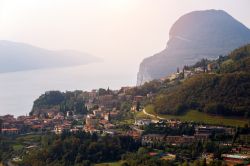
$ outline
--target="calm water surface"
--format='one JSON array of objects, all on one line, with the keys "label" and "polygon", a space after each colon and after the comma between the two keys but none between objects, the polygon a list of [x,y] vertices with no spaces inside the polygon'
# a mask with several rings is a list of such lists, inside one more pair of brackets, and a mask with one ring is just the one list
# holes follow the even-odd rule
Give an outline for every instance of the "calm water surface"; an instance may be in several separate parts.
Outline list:
[{"label": "calm water surface", "polygon": [[51,90],[58,90],[62,91],[71,90],[89,90],[101,87],[105,88],[109,87],[112,89],[117,89],[123,86],[134,85],[136,81],[136,76],[135,71],[131,71],[124,66],[120,65],[113,64],[110,62],[102,62],[81,66],[52,69],[47,69],[6,73],[0,74],[0,115],[8,114],[12,114],[16,116],[25,115],[29,113],[32,107],[33,101],[46,91]]}]

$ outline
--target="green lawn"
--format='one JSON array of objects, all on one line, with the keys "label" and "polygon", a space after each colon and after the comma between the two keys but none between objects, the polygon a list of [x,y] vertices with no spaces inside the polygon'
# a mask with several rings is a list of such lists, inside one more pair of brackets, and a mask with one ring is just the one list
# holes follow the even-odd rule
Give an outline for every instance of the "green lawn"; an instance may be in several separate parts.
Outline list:
[{"label": "green lawn", "polygon": [[125,126],[125,124],[130,125],[134,123],[134,119],[128,119],[124,120],[121,120],[117,121],[119,120],[115,121],[115,124],[122,125],[124,124]]},{"label": "green lawn", "polygon": [[118,162],[113,162],[105,163],[95,164],[95,166],[121,166],[123,162],[121,161],[116,161]]},{"label": "green lawn", "polygon": [[41,135],[37,134],[26,134],[28,135],[21,136],[16,139],[20,140],[29,141],[35,141],[33,140],[38,141],[41,139]]},{"label": "green lawn", "polygon": [[150,117],[146,115],[141,111],[140,112],[136,112],[135,116],[136,114],[136,118],[141,119],[139,118],[143,118],[152,119]]},{"label": "green lawn", "polygon": [[14,151],[18,151],[24,148],[24,146],[20,144],[15,144],[17,145],[13,145],[13,147]]},{"label": "green lawn", "polygon": [[[192,110],[188,111],[184,114],[179,116],[173,115],[157,115],[163,118],[170,119],[179,119],[182,121],[186,121],[203,122],[209,124],[213,124],[231,126],[240,126],[242,127],[249,122],[248,121],[247,119],[241,119],[232,117],[228,117],[216,116],[211,115],[195,110]],[[150,105],[145,108],[147,113],[153,114],[156,115],[156,114],[154,111],[154,107],[151,105]]]},{"label": "green lawn", "polygon": [[40,142],[41,138],[41,135],[31,134],[32,135],[27,135],[18,137],[17,140],[18,141],[25,142],[23,141],[32,142]]}]

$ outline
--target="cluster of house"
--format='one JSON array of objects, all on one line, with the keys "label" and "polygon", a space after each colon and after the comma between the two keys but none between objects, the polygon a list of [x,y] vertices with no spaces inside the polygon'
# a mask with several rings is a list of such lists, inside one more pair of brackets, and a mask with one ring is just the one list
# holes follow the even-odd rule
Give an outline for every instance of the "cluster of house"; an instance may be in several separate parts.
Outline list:
[{"label": "cluster of house", "polygon": [[[143,135],[141,138],[141,142],[143,146],[152,146],[162,144],[178,145],[189,144],[199,141],[203,142],[208,140],[213,133],[217,133],[229,135],[234,135],[235,133],[235,128],[216,126],[196,126],[194,135],[174,135],[176,136],[171,135],[155,134],[151,134]],[[229,154],[222,154],[221,156],[224,161],[229,165],[243,164],[245,162],[250,160],[250,146],[244,145],[237,145],[237,147],[233,148],[231,153]],[[201,158],[206,158],[206,162],[208,163],[214,160],[214,155],[211,153],[204,153]],[[230,145],[231,147],[231,144],[226,144],[227,146]]]},{"label": "cluster of house", "polygon": [[[110,121],[119,119],[119,118],[124,110],[120,110],[117,108],[121,109],[120,105],[125,101],[135,104],[143,99],[143,96],[134,96],[130,95],[126,92],[132,88],[130,87],[123,87],[118,91],[112,91],[108,90],[105,94],[100,95],[100,94],[101,93],[96,90],[92,90],[89,94],[86,101],[86,105],[88,109],[88,110],[92,110],[85,118],[85,122],[84,131],[92,133],[94,132],[99,133],[105,133],[114,135],[115,134],[129,135],[138,136],[138,135],[131,131],[127,131],[126,133],[121,133],[113,128],[117,127]],[[133,106],[132,109],[136,107],[134,106]]]},{"label": "cluster of house", "polygon": [[191,135],[180,135],[172,136],[160,134],[149,134],[142,136],[142,144],[145,145],[152,145],[160,143],[164,143],[173,145],[188,144],[193,143],[199,141],[207,141],[212,134],[214,132],[218,133],[222,133],[226,134],[233,135],[234,133],[235,132],[233,128],[224,127],[218,126],[196,126],[194,135],[190,136]]},{"label": "cluster of house", "polygon": [[[141,119],[135,119],[135,123],[129,126],[129,129],[123,130],[119,130],[115,124],[113,124],[113,120],[121,119],[121,113],[123,112],[119,106],[122,102],[127,101],[132,103],[131,111],[137,111],[137,104],[153,94],[149,94],[146,96],[133,96],[126,92],[130,90],[130,87],[124,87],[117,91],[112,91],[108,90],[101,94],[97,89],[90,92],[86,92],[83,97],[88,111],[88,115],[75,115],[73,111],[68,111],[65,113],[60,112],[59,109],[53,108],[42,110],[39,111],[44,113],[37,116],[20,116],[16,118],[12,115],[0,116],[1,123],[0,128],[0,134],[9,135],[33,132],[53,132],[60,135],[63,131],[76,132],[83,131],[93,133],[115,135],[125,135],[133,137],[134,139],[141,140],[142,145],[146,146],[164,143],[173,145],[188,144],[198,141],[206,141],[214,133],[223,133],[231,135],[234,135],[235,130],[233,128],[216,126],[196,126],[194,135],[172,135],[150,134],[143,135],[143,127],[154,123],[161,127],[171,127],[176,128],[181,125],[181,121],[177,120],[163,120]],[[229,154],[223,154],[223,158],[231,162],[234,161],[238,162],[247,158],[243,156]],[[191,71],[184,70],[184,77],[192,75]],[[203,72],[204,69],[198,68],[193,72]],[[242,151],[250,147],[241,147]],[[181,75],[178,71],[176,75]],[[208,65],[207,70],[210,70]],[[172,78],[175,79],[174,75]]]},{"label": "cluster of house", "polygon": [[192,76],[197,74],[206,72],[209,73],[217,69],[219,69],[219,64],[214,62],[212,63],[210,63],[205,66],[201,67],[197,67],[190,69],[184,66],[182,71],[181,73],[178,67],[176,72],[171,74],[166,77],[164,77],[160,80],[164,80],[169,79],[167,80],[172,81],[178,79],[183,79],[188,78]]},{"label": "cluster of house", "polygon": [[116,107],[122,101],[131,101],[133,100],[133,96],[126,93],[127,91],[131,89],[131,87],[123,87],[119,90],[112,90],[112,91],[108,89],[105,93],[106,94],[101,94],[100,90],[92,90],[91,92],[87,92],[87,93],[84,97],[86,102],[85,104],[88,110],[91,110],[97,106],[100,108],[101,107],[106,109],[107,110],[111,110]]},{"label": "cluster of house", "polygon": [[0,128],[0,133],[6,135],[12,135],[28,133],[33,132],[55,131],[56,128],[57,130],[57,126],[63,126],[66,128],[71,128],[71,124],[73,119],[79,119],[83,118],[81,116],[77,116],[71,117],[69,112],[65,117],[62,113],[59,112],[55,113],[48,112],[48,116],[46,118],[42,118],[35,116],[20,116],[16,118],[12,115],[5,115],[0,117],[0,118],[2,122]]},{"label": "cluster of house", "polygon": [[[16,118],[12,115],[0,116],[2,122],[0,126],[0,133],[6,135],[20,134],[32,132],[54,132],[57,134],[63,133],[61,132],[66,131],[74,132],[81,131],[101,133],[105,132],[109,134],[113,134],[116,132],[112,129],[116,126],[110,121],[116,119],[121,115],[121,111],[119,109],[122,102],[127,101],[132,102],[130,103],[141,101],[143,97],[141,96],[136,96],[128,95],[127,91],[132,88],[128,87],[124,87],[118,91],[104,90],[101,95],[99,90],[93,90],[90,92],[84,92],[83,99],[85,102],[85,106],[87,107],[88,113],[87,115],[75,115],[74,111],[70,111],[70,110],[65,113],[60,112],[59,108],[55,107],[49,108],[46,109],[42,108],[37,111],[39,113],[32,116],[20,116]],[[128,133],[131,134],[131,131]]]},{"label": "cluster of house", "polygon": [[115,134],[115,131],[113,130],[115,126],[110,121],[111,119],[115,119],[119,116],[120,112],[119,110],[114,109],[110,111],[111,110],[105,110],[105,108],[101,107],[101,108],[94,110],[93,109],[93,114],[89,114],[86,116],[84,130],[86,132],[94,133],[92,132],[99,133],[104,133],[111,134],[111,135]]}]

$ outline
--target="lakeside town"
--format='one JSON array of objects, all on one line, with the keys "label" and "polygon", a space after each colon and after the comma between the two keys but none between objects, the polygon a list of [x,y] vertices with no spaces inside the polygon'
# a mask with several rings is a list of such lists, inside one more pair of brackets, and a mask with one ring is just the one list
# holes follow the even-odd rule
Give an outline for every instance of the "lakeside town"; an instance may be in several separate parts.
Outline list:
[{"label": "lakeside town", "polygon": [[[2,136],[20,136],[36,134],[42,135],[49,133],[59,135],[66,132],[75,133],[84,132],[101,136],[127,136],[131,137],[135,140],[139,141],[142,147],[153,147],[154,150],[150,151],[148,155],[156,156],[165,160],[175,160],[177,157],[185,162],[193,159],[188,155],[182,154],[182,157],[176,152],[169,150],[158,151],[157,149],[164,146],[177,147],[189,145],[199,142],[204,143],[214,141],[221,147],[229,149],[223,153],[219,156],[229,165],[244,163],[250,159],[249,134],[239,133],[238,128],[234,126],[217,125],[188,121],[182,121],[178,119],[166,119],[146,112],[145,103],[149,102],[154,97],[154,93],[151,92],[144,95],[139,95],[131,92],[135,87],[122,87],[120,90],[100,89],[89,92],[77,91],[68,95],[82,101],[81,109],[86,112],[77,112],[75,107],[68,109],[62,106],[43,107],[35,106],[29,116],[20,116],[16,118],[12,115],[8,115],[0,116],[1,123],[0,132]],[[215,64],[209,64],[205,67],[197,67],[190,71],[186,66],[181,73],[178,68],[176,73],[156,81],[161,82],[168,80],[171,85],[177,80],[187,79],[197,74],[205,72],[210,72],[219,66]],[[202,159],[205,158],[207,164],[219,157],[213,153],[205,152],[195,157]],[[39,147],[37,143],[26,142],[26,150],[35,149]],[[51,91],[46,93],[41,97],[44,98],[56,95],[61,92]],[[22,156],[13,156],[12,161],[22,161]]]}]

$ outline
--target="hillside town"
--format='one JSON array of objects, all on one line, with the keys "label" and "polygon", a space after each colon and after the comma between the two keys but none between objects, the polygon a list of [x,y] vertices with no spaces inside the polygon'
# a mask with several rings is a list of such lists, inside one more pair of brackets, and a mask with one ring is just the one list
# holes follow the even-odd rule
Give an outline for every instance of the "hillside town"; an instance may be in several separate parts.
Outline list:
[{"label": "hillside town", "polygon": [[[60,111],[59,107],[41,108],[35,110],[30,116],[20,116],[16,118],[12,115],[5,115],[0,117],[1,123],[0,132],[2,136],[8,136],[51,133],[58,135],[67,132],[74,133],[85,132],[102,136],[106,135],[113,136],[129,136],[136,140],[140,141],[142,147],[153,147],[156,149],[161,146],[176,146],[176,147],[188,145],[199,142],[208,142],[217,139],[220,146],[229,147],[233,148],[220,156],[228,163],[242,163],[250,159],[249,135],[238,135],[237,128],[230,126],[212,125],[193,122],[186,122],[175,119],[164,119],[156,116],[152,117],[145,114],[144,105],[145,101],[150,101],[154,95],[152,92],[145,95],[139,95],[131,94],[131,90],[135,87],[123,87],[119,90],[101,89],[88,92],[81,92],[79,95],[84,102],[83,107],[88,111],[83,114],[78,114],[73,110]],[[206,69],[199,67],[192,70],[183,69],[182,73],[177,68],[177,72],[160,81],[165,81],[167,78],[171,83],[177,79],[181,79],[191,77],[196,74],[202,72],[211,72],[211,64]],[[164,154],[156,152],[150,152],[150,155],[157,156],[170,160],[174,160],[177,156],[176,152],[165,151]],[[212,153],[203,153],[199,158],[205,158],[207,162],[217,159]],[[243,140],[240,144],[232,142],[236,135]],[[191,160],[188,156],[182,155],[182,160]],[[27,148],[32,147],[38,147],[33,143],[27,145]],[[157,130],[167,129],[173,133],[167,131],[162,133]],[[44,97],[49,96],[54,92],[46,92]],[[17,156],[12,160],[21,160],[21,156]],[[144,117],[137,117],[137,113],[144,114]],[[180,131],[183,126],[189,130]],[[219,141],[217,137],[222,137]],[[179,131],[175,133],[172,131]]]},{"label": "hillside town", "polygon": [[[138,112],[143,110],[143,104],[145,100],[149,100],[153,98],[154,94],[152,92],[148,93],[144,96],[140,95],[134,95],[129,92],[135,87],[123,87],[119,90],[101,89],[97,90],[93,90],[90,92],[83,92],[81,95],[83,102],[84,100],[83,106],[88,110],[88,114],[77,114],[72,110],[67,110],[63,114],[58,107],[45,108],[40,108],[37,112],[32,115],[28,116],[19,116],[15,119],[13,115],[8,115],[0,116],[1,121],[2,119],[1,129],[1,133],[9,135],[14,134],[22,134],[32,132],[52,132],[59,134],[64,131],[68,131],[73,132],[82,131],[94,133],[94,132],[99,133],[105,132],[112,133],[112,129],[115,128],[115,124],[111,124],[113,120],[121,119],[124,110],[121,110],[121,103],[127,102],[125,103],[129,105],[128,111],[132,113]],[[167,80],[173,82],[177,80],[186,79],[191,77],[197,74],[205,72],[212,72],[212,70],[216,69],[218,65],[211,63],[204,67],[199,67],[192,69],[192,70],[185,66],[181,73],[178,67],[177,72],[170,75],[157,81],[162,82]],[[133,115],[134,124],[135,126],[148,125],[151,123],[158,123],[160,120],[141,119],[137,119]],[[175,127],[182,122],[175,120],[167,120],[167,123],[174,127]],[[49,96],[51,92],[47,92],[44,94]]]}]

